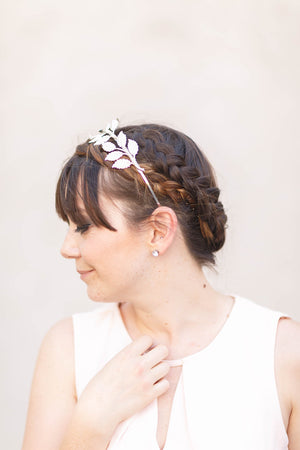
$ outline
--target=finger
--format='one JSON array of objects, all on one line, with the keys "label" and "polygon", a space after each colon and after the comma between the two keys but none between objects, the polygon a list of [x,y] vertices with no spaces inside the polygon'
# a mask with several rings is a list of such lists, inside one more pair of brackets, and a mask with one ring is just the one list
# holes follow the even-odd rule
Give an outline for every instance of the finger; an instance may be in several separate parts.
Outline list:
[{"label": "finger", "polygon": [[164,379],[161,380],[154,384],[153,388],[153,392],[154,398],[155,398],[163,394],[168,390],[170,385],[168,380]]},{"label": "finger", "polygon": [[150,369],[167,357],[169,352],[167,346],[160,344],[158,344],[153,348],[143,355],[142,355],[144,367]]},{"label": "finger", "polygon": [[142,335],[129,344],[127,347],[132,354],[138,355],[142,355],[145,351],[149,349],[153,343],[153,341],[151,337],[147,335]]},{"label": "finger", "polygon": [[170,367],[169,363],[165,362],[162,362],[158,364],[150,370],[150,374],[151,380],[153,384],[157,382],[159,380],[167,375],[170,369]]}]

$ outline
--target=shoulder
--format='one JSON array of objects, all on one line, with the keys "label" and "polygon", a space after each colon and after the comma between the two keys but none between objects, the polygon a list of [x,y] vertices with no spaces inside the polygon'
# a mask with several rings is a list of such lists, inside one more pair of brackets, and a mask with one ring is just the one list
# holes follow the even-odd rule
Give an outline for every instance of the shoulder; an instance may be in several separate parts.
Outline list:
[{"label": "shoulder", "polygon": [[290,414],[288,428],[288,434],[290,443],[289,447],[291,450],[299,448],[300,442],[300,322],[283,317],[279,319],[276,340],[276,357],[280,371],[279,376],[283,380],[282,384],[289,406]]},{"label": "shoulder", "polygon": [[300,375],[300,322],[294,320],[286,317],[281,317],[278,323],[277,332],[276,343],[278,354],[283,361],[285,361],[289,368],[293,372],[299,371],[297,375]]},{"label": "shoulder", "polygon": [[58,321],[47,331],[42,340],[37,357],[33,378],[31,395],[38,396],[42,393],[48,393],[57,394],[56,390],[66,393],[70,397],[76,400],[75,379],[74,356],[74,344],[72,316]]},{"label": "shoulder", "polygon": [[42,341],[40,352],[42,351],[48,353],[56,353],[60,354],[65,352],[67,349],[68,353],[73,350],[73,322],[72,317],[68,317],[60,320],[50,327],[50,329],[46,333]]},{"label": "shoulder", "polygon": [[58,336],[70,337],[72,335],[73,325],[73,320],[71,315],[70,317],[64,318],[58,321],[51,326],[47,332],[44,339],[49,338],[47,339],[52,339]]},{"label": "shoulder", "polygon": [[74,386],[74,348],[73,325],[72,317],[68,317],[60,320],[50,327],[50,328],[46,333],[42,341],[39,352],[37,362],[37,368],[43,368],[43,372],[47,372],[50,376],[54,374],[63,375],[65,380],[72,381],[72,386]]},{"label": "shoulder", "polygon": [[278,324],[276,342],[277,353],[278,357],[282,362],[285,366],[286,372],[291,378],[297,380],[299,384],[298,389],[300,386],[300,322],[287,318],[283,317],[279,320]]}]

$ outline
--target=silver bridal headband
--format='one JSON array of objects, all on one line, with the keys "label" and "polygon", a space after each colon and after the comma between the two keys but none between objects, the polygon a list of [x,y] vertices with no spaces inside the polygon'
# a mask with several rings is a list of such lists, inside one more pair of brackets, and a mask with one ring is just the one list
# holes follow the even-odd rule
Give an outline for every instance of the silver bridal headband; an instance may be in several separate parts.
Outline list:
[{"label": "silver bridal headband", "polygon": [[90,138],[88,142],[96,145],[100,145],[107,154],[105,160],[114,162],[111,168],[120,170],[128,168],[132,165],[135,166],[151,193],[158,206],[161,206],[144,172],[144,169],[140,166],[136,160],[136,155],[138,154],[139,148],[136,141],[128,138],[122,130],[116,136],[115,131],[119,124],[119,119],[115,119],[104,129],[99,130],[98,134]]}]

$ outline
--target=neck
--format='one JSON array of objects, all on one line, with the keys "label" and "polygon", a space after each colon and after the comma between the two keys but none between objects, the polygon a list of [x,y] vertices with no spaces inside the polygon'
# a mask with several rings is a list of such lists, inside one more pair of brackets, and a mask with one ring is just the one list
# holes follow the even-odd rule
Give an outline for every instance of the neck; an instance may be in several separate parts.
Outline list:
[{"label": "neck", "polygon": [[161,270],[159,278],[152,284],[153,288],[143,291],[142,297],[135,296],[135,301],[123,303],[120,309],[124,323],[133,340],[143,334],[150,335],[153,339],[154,345],[161,343],[167,345],[171,350],[171,355],[185,353],[185,347],[198,346],[210,339],[211,335],[216,334],[227,319],[227,315],[232,307],[233,302],[232,298],[219,293],[213,289],[207,280],[201,268],[194,265],[184,273],[180,269],[180,276],[177,271],[169,273]]}]

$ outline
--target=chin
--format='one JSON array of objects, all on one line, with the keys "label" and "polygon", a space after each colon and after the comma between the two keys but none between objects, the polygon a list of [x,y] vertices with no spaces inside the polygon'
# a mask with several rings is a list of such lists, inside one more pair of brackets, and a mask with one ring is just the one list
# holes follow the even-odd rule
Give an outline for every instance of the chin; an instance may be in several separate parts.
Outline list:
[{"label": "chin", "polygon": [[109,296],[103,294],[103,292],[99,291],[100,290],[89,288],[88,286],[87,290],[87,294],[90,300],[97,303],[112,303],[117,301],[116,298],[115,296],[114,299]]}]

